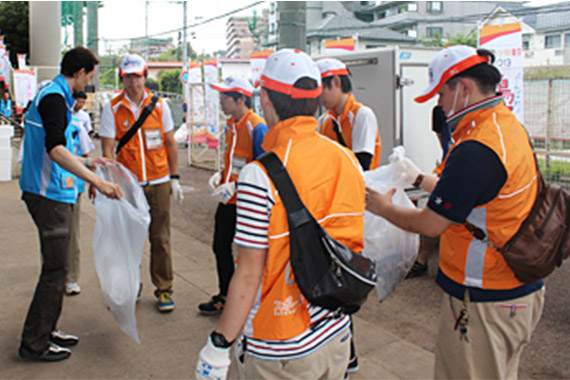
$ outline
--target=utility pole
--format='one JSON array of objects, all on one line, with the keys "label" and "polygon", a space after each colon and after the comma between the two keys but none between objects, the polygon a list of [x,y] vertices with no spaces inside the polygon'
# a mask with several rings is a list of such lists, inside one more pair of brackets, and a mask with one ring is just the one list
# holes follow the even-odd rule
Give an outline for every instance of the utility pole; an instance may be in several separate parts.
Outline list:
[{"label": "utility pole", "polygon": [[[92,51],[98,56],[98,13],[99,1],[87,1],[87,47]],[[96,70],[95,75],[92,81],[96,93],[99,89],[99,66],[96,66]]]},{"label": "utility pole", "polygon": [[145,1],[145,61],[148,62],[149,56],[149,46],[148,27],[148,9],[149,1]]},{"label": "utility pole", "polygon": [[302,51],[306,51],[306,2],[302,1],[279,1],[277,8],[279,18],[278,25],[279,32],[278,37],[278,49],[287,48],[298,49]]},{"label": "utility pole", "polygon": [[72,3],[73,9],[73,17],[74,39],[74,46],[82,45],[84,44],[83,25],[83,2],[78,1]]},{"label": "utility pole", "polygon": [[[187,31],[187,1],[183,1],[183,12],[184,10],[183,21],[184,25],[183,30],[183,61],[182,68],[183,72],[188,71],[188,54]],[[183,97],[184,101],[188,101],[189,95],[189,83],[183,83]]]},{"label": "utility pole", "polygon": [[61,57],[61,28],[60,24],[61,14],[61,2],[57,1],[31,1],[29,4],[29,18],[30,66],[34,66],[38,68],[37,75],[38,83],[44,80],[53,78],[58,74]]}]

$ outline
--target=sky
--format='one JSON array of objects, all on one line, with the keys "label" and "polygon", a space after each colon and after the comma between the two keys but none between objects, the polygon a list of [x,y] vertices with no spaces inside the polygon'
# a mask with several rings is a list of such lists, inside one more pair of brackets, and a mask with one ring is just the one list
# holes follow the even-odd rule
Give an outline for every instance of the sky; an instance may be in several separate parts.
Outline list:
[{"label": "sky", "polygon": [[[99,35],[102,40],[99,46],[99,54],[106,54],[109,48],[128,44],[128,38],[145,37],[145,0],[133,1],[113,0],[115,1],[103,1],[104,6],[99,9]],[[148,30],[149,36],[183,27],[183,5],[181,1],[154,0],[148,2]],[[187,37],[193,48],[199,53],[205,52],[210,53],[219,50],[225,50],[225,35],[228,16],[188,30]],[[193,24],[195,18],[203,18],[195,20],[199,22],[241,8],[256,2],[258,0],[188,0],[187,5],[187,25]],[[268,1],[261,4],[235,14],[235,16],[252,16],[254,8],[260,16],[262,8],[268,8]],[[177,32],[156,36],[160,38],[172,37],[175,45],[178,39]],[[190,31],[196,32],[196,39],[190,39]]]}]

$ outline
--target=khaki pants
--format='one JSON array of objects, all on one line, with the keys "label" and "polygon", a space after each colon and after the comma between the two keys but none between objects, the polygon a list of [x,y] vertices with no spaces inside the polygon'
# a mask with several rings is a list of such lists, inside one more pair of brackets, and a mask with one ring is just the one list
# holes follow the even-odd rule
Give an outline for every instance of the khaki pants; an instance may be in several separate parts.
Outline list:
[{"label": "khaki pants", "polygon": [[143,186],[143,189],[147,200],[150,207],[151,221],[149,228],[149,237],[151,253],[150,267],[152,283],[155,285],[158,292],[166,291],[171,292],[172,290],[173,276],[171,250],[170,245],[170,201],[171,191],[170,182],[166,182],[160,184]]},{"label": "khaki pants", "polygon": [[459,329],[454,330],[455,318],[460,312],[464,306],[463,301],[444,294],[442,305],[439,329],[436,347],[435,372],[434,379],[516,379],[521,354],[524,348],[530,341],[531,335],[538,323],[543,310],[545,287],[529,295],[512,300],[496,302],[467,302],[468,319],[466,336],[468,340],[463,339]]},{"label": "khaki pants", "polygon": [[350,350],[350,330],[346,329],[311,354],[300,359],[272,361],[259,359],[246,354],[244,366],[244,373],[239,375],[244,379],[289,379],[293,380],[302,379],[344,379],[349,360]]},{"label": "khaki pants", "polygon": [[81,194],[79,194],[75,205],[71,206],[69,234],[69,240],[67,252],[67,264],[68,262],[67,282],[77,282],[79,277],[80,267],[80,245],[79,243],[80,239],[79,226],[80,212]]}]

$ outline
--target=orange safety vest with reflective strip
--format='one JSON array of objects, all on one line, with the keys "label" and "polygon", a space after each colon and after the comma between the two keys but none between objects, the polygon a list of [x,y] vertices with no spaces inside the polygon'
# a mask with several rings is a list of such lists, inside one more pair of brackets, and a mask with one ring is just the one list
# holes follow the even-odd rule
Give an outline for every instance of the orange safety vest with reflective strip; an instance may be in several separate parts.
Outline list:
[{"label": "orange safety vest with reflective strip", "polygon": [[[265,124],[264,119],[257,115],[250,109],[236,124],[235,117],[232,116],[227,123],[225,142],[224,167],[220,184],[237,181],[240,171],[245,165],[253,160],[253,131],[257,125],[261,123]],[[226,204],[236,204],[236,194]]]},{"label": "orange safety vest with reflective strip", "polygon": [[[493,150],[501,161],[507,173],[507,180],[497,196],[488,203],[475,207],[466,219],[485,231],[491,241],[502,247],[516,232],[529,213],[536,198],[538,189],[537,173],[532,150],[524,128],[502,102],[491,108],[476,110],[466,113],[459,122],[453,135],[454,143],[449,152],[464,141],[477,141]],[[524,284],[517,279],[500,252],[477,239],[462,225],[451,225],[440,237],[440,268],[445,275],[457,283],[467,286],[488,289],[506,290],[515,288]],[[447,161],[447,157],[435,170],[435,174],[441,174]]]},{"label": "orange safety vest with reflective strip", "polygon": [[[359,109],[364,106],[361,103],[357,102],[352,92],[349,96],[345,105],[343,113],[338,117],[333,109],[329,110],[325,115],[320,129],[320,133],[338,142],[338,138],[336,132],[335,132],[332,118],[336,119],[339,123],[341,133],[348,148],[352,150],[352,133],[355,119]],[[377,131],[375,143],[374,153],[369,170],[372,170],[379,167],[381,155],[381,141],[379,131]]]},{"label": "orange safety vest with reflective strip", "polygon": [[[125,144],[115,159],[121,163],[137,176],[140,182],[155,180],[167,176],[169,172],[167,154],[164,144],[165,139],[162,121],[163,110],[162,105],[162,100],[160,97],[152,112],[129,142]],[[120,141],[122,137],[138,119],[138,115],[134,115],[123,92],[118,96],[111,100],[111,108],[114,115],[116,132],[116,141]],[[151,93],[145,88],[147,95],[140,108],[141,112],[144,107],[151,102]]]},{"label": "orange safety vest with reflective strip", "polygon": [[[353,153],[316,133],[317,121],[312,117],[299,116],[282,121],[267,131],[263,145],[264,151],[274,151],[285,165],[300,197],[307,208],[331,236],[344,244],[355,252],[361,252],[363,248],[364,218],[364,183],[360,165]],[[261,340],[286,340],[302,333],[310,326],[310,317],[307,307],[307,302],[295,282],[289,259],[290,255],[287,212],[272,183],[271,191],[275,200],[271,212],[268,230],[268,250],[266,266],[260,289],[260,303],[251,321],[252,337]],[[258,165],[265,171],[262,165],[254,161]]]}]

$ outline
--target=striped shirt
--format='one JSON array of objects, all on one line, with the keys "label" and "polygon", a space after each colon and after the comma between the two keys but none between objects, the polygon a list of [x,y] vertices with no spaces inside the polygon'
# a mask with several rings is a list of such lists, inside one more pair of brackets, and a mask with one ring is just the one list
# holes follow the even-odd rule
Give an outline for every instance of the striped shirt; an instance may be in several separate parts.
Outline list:
[{"label": "striped shirt", "polygon": [[[237,188],[237,219],[234,243],[239,246],[262,250],[268,249],[268,229],[271,210],[275,202],[272,194],[270,181],[266,174],[258,165],[249,164],[241,171]],[[333,312],[314,305],[309,304],[308,308],[311,319],[310,327],[305,331],[297,336],[286,340],[276,341],[253,339],[247,323],[243,333],[247,338],[246,351],[252,356],[266,360],[278,360],[299,358],[310,354],[339,334],[347,330],[350,325],[350,318],[346,315],[336,316]],[[249,316],[248,321],[254,316],[260,302],[259,291]],[[286,236],[280,236],[275,238],[283,238]]]}]

